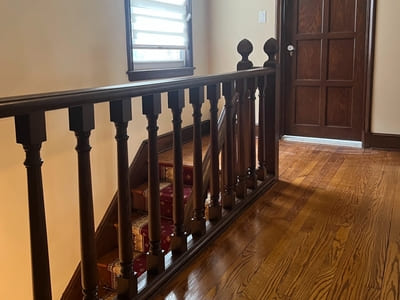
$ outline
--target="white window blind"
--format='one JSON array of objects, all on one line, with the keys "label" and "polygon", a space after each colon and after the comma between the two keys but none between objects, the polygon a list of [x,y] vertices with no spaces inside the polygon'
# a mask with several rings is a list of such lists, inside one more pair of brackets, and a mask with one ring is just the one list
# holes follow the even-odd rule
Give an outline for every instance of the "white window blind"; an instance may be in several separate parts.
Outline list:
[{"label": "white window blind", "polygon": [[186,0],[131,0],[132,51],[133,61],[135,70],[143,70],[173,68],[185,67],[186,55],[188,47],[188,29],[187,22],[192,17],[188,14]]}]

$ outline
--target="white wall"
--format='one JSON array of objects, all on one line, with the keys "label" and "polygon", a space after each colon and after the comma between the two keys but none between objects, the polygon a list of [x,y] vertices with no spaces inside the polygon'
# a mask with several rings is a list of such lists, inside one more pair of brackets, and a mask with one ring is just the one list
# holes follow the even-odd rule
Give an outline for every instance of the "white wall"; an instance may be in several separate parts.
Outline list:
[{"label": "white wall", "polygon": [[386,0],[384,1],[377,1],[377,18],[376,33],[375,56],[374,82],[373,89],[372,124],[372,132],[379,133],[400,134],[400,101],[399,90],[400,78],[399,74],[400,66],[400,61],[398,58],[400,51],[400,36],[397,31],[400,26],[400,19],[397,14],[400,10],[400,2],[396,0]]},{"label": "white wall", "polygon": [[[63,1],[41,0],[31,1],[0,1],[0,97],[127,83],[124,12],[123,1],[95,0],[75,0]],[[68,118],[66,109],[46,113],[48,141],[43,144],[43,176],[53,293],[54,299],[59,299],[80,259],[78,220],[77,167],[74,135],[68,129]],[[21,146],[16,144],[13,119],[0,119],[0,197],[2,201],[0,213],[0,246],[0,290],[2,299],[32,299],[31,283],[27,194],[25,169],[23,165],[24,153]],[[109,119],[107,104],[95,105],[96,127],[91,137],[93,183],[96,227],[98,225],[116,190],[116,167],[115,130]],[[194,60],[197,74],[208,74],[207,30],[206,2],[195,0],[193,21],[194,33]],[[142,140],[146,138],[146,122],[141,113],[140,99],[133,99],[133,120],[129,127],[129,155],[132,160]],[[160,134],[171,130],[171,118],[164,98],[162,115],[159,120]],[[191,123],[191,111],[188,106],[183,114],[184,126]],[[204,105],[205,119],[209,116]]]}]

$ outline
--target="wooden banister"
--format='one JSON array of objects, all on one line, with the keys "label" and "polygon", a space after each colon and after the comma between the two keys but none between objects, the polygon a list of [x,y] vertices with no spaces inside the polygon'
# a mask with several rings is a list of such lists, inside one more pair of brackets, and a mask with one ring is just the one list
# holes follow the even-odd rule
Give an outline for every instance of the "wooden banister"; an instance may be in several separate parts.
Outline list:
[{"label": "wooden banister", "polygon": [[0,98],[0,118],[26,114],[35,111],[47,111],[93,103],[109,102],[112,99],[120,99],[128,97],[141,97],[145,95],[167,92],[173,90],[185,89],[200,86],[204,86],[218,82],[241,79],[268,74],[274,74],[275,70],[271,68],[258,68],[256,69],[248,70],[217,75],[195,76],[160,80],[140,81],[127,84],[104,87],[67,91],[20,96]]},{"label": "wooden banister", "polygon": [[[31,240],[33,291],[35,300],[48,300],[52,298],[41,165],[40,148],[46,137],[45,111],[68,108],[70,130],[75,133],[77,141],[81,256],[81,272],[83,299],[99,299],[99,294],[96,253],[91,165],[90,160],[90,135],[94,127],[94,103],[108,102],[110,106],[110,118],[116,129],[118,180],[118,253],[121,274],[117,275],[117,299],[128,299],[145,297],[173,272],[193,255],[239,215],[240,211],[263,193],[278,176],[278,136],[275,70],[277,49],[275,40],[268,40],[263,48],[269,57],[263,68],[254,68],[249,56],[254,49],[249,40],[242,40],[237,48],[243,59],[237,64],[238,71],[226,74],[147,81],[115,86],[4,98],[0,98],[0,118],[15,117],[17,142],[23,145],[26,152],[26,159]],[[129,178],[128,143],[128,124],[132,119],[132,97],[142,97],[142,113],[147,117],[148,145],[148,226],[149,250],[147,257],[146,287],[141,286],[141,280],[133,273],[132,203]],[[174,174],[173,183],[173,215],[174,229],[171,239],[172,256],[166,256],[161,247],[161,226],[160,185],[157,142],[158,134],[158,118],[161,113],[161,93],[168,93],[168,106],[172,113],[173,131]],[[190,228],[186,227],[188,219],[184,204],[182,125],[182,112],[185,105],[185,92],[189,89],[189,100],[193,110],[193,177],[191,217]],[[202,156],[201,109],[205,99],[205,86],[210,104],[210,136],[211,144],[203,160]],[[257,87],[259,91],[258,149],[256,149],[255,105]],[[222,91],[225,105],[218,120],[218,104]],[[205,203],[207,192],[211,196],[206,215]],[[190,231],[194,238],[189,240],[186,230]],[[222,165],[219,159],[222,153]]]}]

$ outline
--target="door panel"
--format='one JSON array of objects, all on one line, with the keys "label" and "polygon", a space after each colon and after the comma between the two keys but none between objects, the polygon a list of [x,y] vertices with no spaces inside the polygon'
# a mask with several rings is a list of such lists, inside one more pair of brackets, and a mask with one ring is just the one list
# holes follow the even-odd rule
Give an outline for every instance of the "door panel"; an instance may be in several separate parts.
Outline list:
[{"label": "door panel", "polygon": [[322,27],[322,0],[298,0],[298,20],[297,33],[321,33]]},{"label": "door panel", "polygon": [[354,70],[353,72],[354,64],[354,38],[350,39],[334,39],[328,40],[328,60],[327,64],[328,76],[327,80],[353,80]]},{"label": "door panel", "polygon": [[297,74],[296,79],[320,79],[321,61],[320,63],[321,51],[321,42],[318,40],[302,40],[297,42],[296,48],[297,50],[297,65],[296,70],[297,68]]},{"label": "door panel", "polygon": [[327,92],[326,124],[326,126],[330,126],[351,127],[352,121],[352,117],[350,112],[352,111],[353,95],[353,89],[349,87],[328,87]]},{"label": "door panel", "polygon": [[329,27],[331,32],[354,32],[355,28],[355,14],[356,0],[330,0],[330,23]]},{"label": "door panel", "polygon": [[363,116],[363,101],[364,72],[366,13],[366,0],[286,0],[285,20],[287,20],[285,38],[287,45],[292,44],[295,49],[292,53],[284,51],[286,89],[285,96],[285,134],[332,138],[350,139],[361,140]]},{"label": "door panel", "polygon": [[320,103],[320,87],[311,87],[301,86],[296,88],[295,99],[296,99],[295,120],[296,124],[303,125],[319,125],[320,121],[319,119]]}]

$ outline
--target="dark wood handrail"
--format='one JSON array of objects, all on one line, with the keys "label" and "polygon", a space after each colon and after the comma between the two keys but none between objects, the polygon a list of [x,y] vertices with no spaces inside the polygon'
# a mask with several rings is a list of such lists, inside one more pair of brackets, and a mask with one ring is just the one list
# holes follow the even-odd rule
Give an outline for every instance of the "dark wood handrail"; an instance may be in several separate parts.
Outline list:
[{"label": "dark wood handrail", "polygon": [[70,107],[85,104],[107,102],[113,99],[120,99],[128,97],[137,97],[150,94],[162,93],[174,90],[184,89],[229,81],[261,76],[275,73],[275,68],[267,67],[215,75],[199,76],[195,76],[138,82],[120,85],[116,85],[96,88],[75,90],[19,96],[0,98],[0,118],[9,117],[29,113],[33,111],[46,111]]}]

